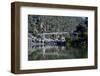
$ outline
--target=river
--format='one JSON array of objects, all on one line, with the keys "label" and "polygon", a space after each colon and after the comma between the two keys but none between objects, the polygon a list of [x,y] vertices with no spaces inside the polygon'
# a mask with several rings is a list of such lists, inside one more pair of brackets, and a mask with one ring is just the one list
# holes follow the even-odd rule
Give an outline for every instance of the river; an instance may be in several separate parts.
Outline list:
[{"label": "river", "polygon": [[47,46],[41,45],[34,45],[32,49],[30,50],[32,51],[28,51],[28,60],[48,60],[63,59],[72,59],[87,58],[88,57],[88,53],[87,49],[77,48],[62,46],[53,46],[45,45]]}]

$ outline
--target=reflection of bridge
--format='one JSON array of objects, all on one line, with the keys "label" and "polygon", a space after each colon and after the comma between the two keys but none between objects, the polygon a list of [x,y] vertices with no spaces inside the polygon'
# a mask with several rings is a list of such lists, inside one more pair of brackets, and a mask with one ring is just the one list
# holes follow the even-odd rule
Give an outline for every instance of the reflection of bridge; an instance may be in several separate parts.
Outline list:
[{"label": "reflection of bridge", "polygon": [[[54,32],[50,33],[42,33],[37,35],[41,37],[37,38],[39,37],[34,37],[30,34],[29,33],[28,42],[28,46],[32,51],[32,47],[36,45],[43,45],[41,46],[47,45],[52,46],[50,45],[55,46],[64,46],[65,44],[65,36],[63,35],[67,35],[66,36],[70,34],[67,32]],[[54,35],[54,38],[50,37],[47,38],[46,36],[48,36],[46,35],[50,36]]]},{"label": "reflection of bridge", "polygon": [[[62,49],[63,52],[65,50],[65,46],[47,46],[49,45],[45,46],[42,46],[38,45],[40,46],[34,45],[33,49],[29,51],[28,52],[29,55],[31,55],[33,51],[34,52],[39,51],[38,54],[40,54],[44,57],[47,55],[59,55],[59,51],[60,53]],[[41,50],[42,51],[40,51],[40,50]]]}]

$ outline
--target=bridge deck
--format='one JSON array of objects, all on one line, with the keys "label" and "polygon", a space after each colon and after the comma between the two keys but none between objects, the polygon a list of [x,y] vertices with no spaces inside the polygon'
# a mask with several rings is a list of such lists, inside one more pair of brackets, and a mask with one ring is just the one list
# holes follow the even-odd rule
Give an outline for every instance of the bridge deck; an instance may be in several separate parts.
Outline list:
[{"label": "bridge deck", "polygon": [[38,34],[39,35],[48,35],[57,34],[55,35],[60,34],[70,34],[67,32],[54,32],[50,33],[46,33]]}]

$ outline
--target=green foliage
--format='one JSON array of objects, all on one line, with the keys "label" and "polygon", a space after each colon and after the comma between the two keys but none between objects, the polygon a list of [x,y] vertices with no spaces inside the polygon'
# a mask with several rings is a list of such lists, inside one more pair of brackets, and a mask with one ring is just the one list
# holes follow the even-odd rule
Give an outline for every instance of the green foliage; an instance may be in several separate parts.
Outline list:
[{"label": "green foliage", "polygon": [[72,43],[72,42],[71,38],[67,37],[65,38],[66,42],[66,46],[68,47],[71,47]]},{"label": "green foliage", "polygon": [[88,43],[87,45],[88,41],[87,38],[88,40],[88,35],[87,28],[85,24],[80,24],[76,27],[76,31],[75,29],[74,33],[77,33],[77,39],[75,40],[73,40],[73,46],[83,48],[87,48]]},{"label": "green foliage", "polygon": [[86,49],[88,46],[88,27],[87,26],[84,22],[82,23],[75,27],[77,28],[71,33],[70,37],[66,37],[66,46],[68,47],[72,47]]}]

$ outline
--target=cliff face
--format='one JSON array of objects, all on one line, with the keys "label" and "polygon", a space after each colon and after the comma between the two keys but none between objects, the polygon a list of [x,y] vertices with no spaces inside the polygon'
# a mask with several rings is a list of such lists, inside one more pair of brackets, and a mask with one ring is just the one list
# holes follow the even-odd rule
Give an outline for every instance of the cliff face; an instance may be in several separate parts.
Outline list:
[{"label": "cliff face", "polygon": [[75,30],[77,26],[78,25],[83,22],[85,21],[83,20],[87,17],[78,17],[64,16],[52,16],[38,15],[28,15],[28,32],[34,34],[34,35],[38,33],[44,33],[59,32],[69,32],[69,33]]}]

